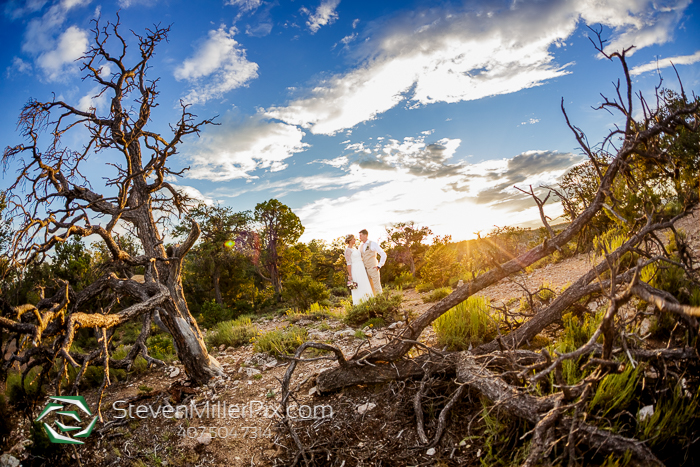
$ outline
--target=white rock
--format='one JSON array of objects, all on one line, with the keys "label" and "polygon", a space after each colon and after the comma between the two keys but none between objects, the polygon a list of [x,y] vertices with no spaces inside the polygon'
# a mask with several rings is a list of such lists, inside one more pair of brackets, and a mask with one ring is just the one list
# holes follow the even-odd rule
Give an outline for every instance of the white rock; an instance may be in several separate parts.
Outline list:
[{"label": "white rock", "polygon": [[376,404],[369,402],[368,403],[357,406],[357,412],[362,415],[376,407]]},{"label": "white rock", "polygon": [[435,448],[431,448],[426,451],[427,456],[428,455],[431,456],[435,455],[436,451]]},{"label": "white rock", "polygon": [[317,391],[317,387],[315,386],[313,387],[309,390],[309,391],[308,395],[310,396],[314,395]]},{"label": "white rock", "polygon": [[646,418],[651,417],[654,413],[654,406],[652,405],[642,407],[639,411],[638,420],[641,422],[645,420]]},{"label": "white rock", "polygon": [[641,336],[645,336],[650,333],[653,324],[651,319],[647,318],[645,318],[642,322],[639,329],[639,332]]},{"label": "white rock", "polygon": [[351,329],[345,329],[335,333],[334,336],[337,338],[347,337],[351,337],[355,335],[355,331]]},{"label": "white rock", "polygon": [[367,337],[372,337],[373,335],[372,331],[370,330],[365,330],[364,333]]},{"label": "white rock", "polygon": [[184,418],[185,414],[184,412],[179,411],[174,414],[174,415],[176,419],[180,419]]},{"label": "white rock", "polygon": [[398,323],[396,322],[393,323],[388,326],[388,329],[395,329],[398,325]]},{"label": "white rock", "polygon": [[176,367],[175,367],[170,374],[170,378],[174,378],[178,376],[180,373],[180,369]]},{"label": "white rock", "polygon": [[239,372],[243,373],[244,371],[248,377],[252,377],[252,376],[257,374],[261,374],[261,371],[255,368],[245,367],[240,367]]},{"label": "white rock", "polygon": [[197,438],[197,442],[202,445],[209,445],[212,441],[212,437],[210,433],[205,431]]},{"label": "white rock", "polygon": [[457,286],[458,288],[463,286],[464,285],[464,281],[460,279],[457,284]]},{"label": "white rock", "polygon": [[16,458],[6,453],[1,456],[0,457],[0,467],[17,467],[20,465],[20,461]]}]

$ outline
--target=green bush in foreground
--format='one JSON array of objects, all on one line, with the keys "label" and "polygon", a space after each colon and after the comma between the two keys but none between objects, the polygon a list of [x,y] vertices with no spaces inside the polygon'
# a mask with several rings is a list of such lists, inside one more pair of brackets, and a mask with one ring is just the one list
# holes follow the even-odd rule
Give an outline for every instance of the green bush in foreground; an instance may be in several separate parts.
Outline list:
[{"label": "green bush in foreground", "polygon": [[264,352],[276,357],[283,355],[289,355],[293,354],[299,346],[308,340],[308,334],[306,329],[296,326],[291,326],[287,328],[275,330],[259,335],[254,338],[254,352]]},{"label": "green bush in foreground", "polygon": [[252,325],[251,318],[247,316],[243,316],[233,320],[225,321],[217,324],[210,333],[206,340],[212,347],[218,347],[222,345],[234,347],[238,347],[247,344],[256,335],[257,331],[256,327]]},{"label": "green bush in foreground", "polygon": [[423,298],[423,303],[435,302],[439,301],[448,296],[452,291],[451,287],[444,287],[437,289],[433,290],[429,295]]},{"label": "green bush in foreground", "polygon": [[495,335],[496,329],[495,324],[490,316],[488,302],[484,297],[473,296],[459,304],[442,315],[433,322],[433,327],[440,345],[446,346],[451,350],[467,350],[470,345],[475,346],[492,339]]},{"label": "green bush in foreground", "polygon": [[402,298],[401,294],[395,294],[385,291],[383,294],[370,298],[358,305],[346,305],[346,323],[353,325],[358,325],[363,323],[372,318],[381,318],[386,322],[395,322],[399,315]]}]

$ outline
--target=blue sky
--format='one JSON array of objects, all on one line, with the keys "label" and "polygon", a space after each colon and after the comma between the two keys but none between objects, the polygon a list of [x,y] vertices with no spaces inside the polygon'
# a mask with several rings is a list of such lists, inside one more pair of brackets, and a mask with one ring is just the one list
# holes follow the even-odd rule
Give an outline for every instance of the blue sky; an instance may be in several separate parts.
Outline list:
[{"label": "blue sky", "polygon": [[[94,83],[82,81],[77,61],[91,41],[91,20],[114,21],[119,9],[123,31],[141,32],[155,23],[172,25],[168,42],[159,46],[149,76],[160,77],[160,103],[150,129],[168,133],[168,123],[177,120],[179,99],[187,101],[201,118],[218,115],[219,126],[205,128],[200,137],[187,140],[171,164],[191,169],[173,184],[203,200],[246,210],[274,196],[294,209],[307,229],[302,240],[335,238],[367,228],[371,238],[379,239],[388,223],[411,220],[457,239],[473,238],[476,231],[487,232],[495,225],[535,225],[538,215],[533,203],[511,187],[552,184],[581,157],[559,108],[562,98],[572,121],[586,131],[591,141],[599,141],[618,118],[590,108],[601,101],[600,92],[611,95],[621,67],[600,58],[589,42],[587,25],[602,26],[610,51],[634,44],[637,48],[629,60],[636,89],[650,97],[659,80],[658,65],[666,87],[679,88],[670,61],[676,64],[686,90],[700,89],[700,7],[686,0],[564,1],[485,1],[229,0],[204,1],[154,0],[33,0],[5,2],[2,13],[2,103],[0,134],[3,147],[23,142],[15,129],[20,108],[28,99],[51,100],[52,93],[70,103],[106,116],[107,100],[97,98]],[[103,160],[90,160],[84,174],[98,187],[108,171]],[[0,190],[12,183],[15,167],[10,166],[0,182]],[[549,205],[546,212],[553,218],[560,214],[559,206]],[[80,146],[79,133],[67,139],[67,144]]]}]

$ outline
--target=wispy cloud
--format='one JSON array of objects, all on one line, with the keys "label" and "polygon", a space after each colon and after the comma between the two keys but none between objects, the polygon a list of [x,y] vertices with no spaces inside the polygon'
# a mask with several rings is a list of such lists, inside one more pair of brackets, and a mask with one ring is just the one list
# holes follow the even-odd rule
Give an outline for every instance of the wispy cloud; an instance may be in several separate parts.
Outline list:
[{"label": "wispy cloud", "polygon": [[262,5],[262,0],[227,0],[224,5],[236,6],[240,8],[243,12],[254,11]]},{"label": "wispy cloud", "polygon": [[316,11],[312,14],[304,8],[302,11],[309,15],[309,20],[305,23],[313,35],[323,26],[331,24],[338,19],[338,15],[336,9],[340,2],[340,0],[322,0],[321,4],[317,7]]},{"label": "wispy cloud", "polygon": [[550,49],[554,45],[560,46],[574,32],[580,21],[603,24],[614,29],[615,36],[609,48],[634,43],[639,47],[667,41],[689,0],[670,1],[662,8],[647,0],[631,0],[626,3],[589,1],[554,4],[550,1],[530,3],[516,2],[507,5],[497,0],[490,0],[461,9],[439,8],[413,12],[368,25],[364,34],[365,39],[357,49],[358,65],[348,72],[328,77],[306,92],[306,96],[267,110],[267,115],[308,129],[315,134],[333,134],[372,119],[403,102],[412,107],[441,102],[457,102],[516,92],[567,74],[566,66],[557,65]]},{"label": "wispy cloud", "polygon": [[210,31],[207,38],[199,42],[196,52],[182,63],[175,71],[175,78],[179,80],[186,80],[194,86],[183,99],[187,102],[193,104],[201,104],[213,98],[221,98],[227,92],[245,85],[248,81],[257,78],[258,65],[247,60],[245,50],[240,47],[234,36],[237,31],[235,27],[227,30],[222,26],[218,29]]},{"label": "wispy cloud", "polygon": [[698,51],[691,55],[677,56],[658,60],[634,67],[630,72],[631,75],[638,75],[646,72],[658,70],[676,65],[688,65],[696,63],[700,61],[700,51]]}]

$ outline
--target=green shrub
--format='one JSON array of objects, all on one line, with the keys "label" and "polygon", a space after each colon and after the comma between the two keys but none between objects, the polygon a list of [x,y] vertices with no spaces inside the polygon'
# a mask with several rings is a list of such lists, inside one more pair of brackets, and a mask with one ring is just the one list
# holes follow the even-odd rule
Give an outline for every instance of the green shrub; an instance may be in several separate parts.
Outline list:
[{"label": "green shrub", "polygon": [[171,362],[176,358],[174,348],[172,337],[169,334],[161,333],[149,337],[146,341],[148,352],[151,357],[167,362]]},{"label": "green shrub", "polygon": [[635,368],[628,364],[625,370],[619,374],[611,374],[606,376],[599,384],[595,394],[589,404],[589,410],[598,409],[601,417],[605,417],[613,410],[617,412],[626,409],[632,401],[635,395],[636,389],[640,374],[639,367]]},{"label": "green shrub", "polygon": [[436,288],[434,286],[432,283],[424,282],[420,282],[415,288],[416,292],[422,293],[430,291]]},{"label": "green shrub", "polygon": [[257,333],[257,328],[252,323],[250,317],[242,316],[235,320],[225,321],[217,324],[207,337],[207,341],[211,346],[218,347],[222,345],[234,347],[238,347],[247,344]]},{"label": "green shrub", "polygon": [[308,334],[306,329],[298,326],[291,326],[287,328],[275,330],[254,337],[254,352],[264,352],[276,357],[282,355],[289,355],[293,354],[299,346],[308,340]]},{"label": "green shrub", "polygon": [[404,271],[399,276],[395,278],[393,282],[394,282],[395,286],[399,287],[402,289],[412,287],[415,283],[415,279],[411,273]]},{"label": "green shrub", "polygon": [[466,350],[471,346],[478,345],[495,337],[496,327],[490,315],[488,302],[485,298],[478,296],[473,296],[449,310],[433,322],[433,327],[440,345],[445,346],[452,350]]},{"label": "green shrub", "polygon": [[655,406],[654,413],[638,425],[638,439],[646,440],[651,447],[662,447],[668,444],[687,444],[696,436],[692,432],[693,425],[697,425],[700,417],[698,413],[700,407],[697,391],[691,398],[685,397],[681,384],[677,384],[673,391],[668,391]]},{"label": "green shrub", "polygon": [[386,323],[383,318],[382,318],[376,317],[378,318],[372,318],[367,321],[361,326],[363,329],[368,327],[373,328],[378,328],[383,327],[387,324]]},{"label": "green shrub", "polygon": [[283,299],[291,303],[298,310],[306,310],[315,302],[320,302],[329,299],[329,292],[325,285],[307,276],[293,276],[284,282],[284,288],[282,294]]},{"label": "green shrub", "polygon": [[380,295],[369,298],[360,304],[355,306],[348,304],[346,307],[346,323],[353,325],[358,325],[367,321],[372,318],[381,318],[386,322],[395,322],[399,315],[402,298],[401,294],[393,294],[386,291]]},{"label": "green shrub", "polygon": [[350,295],[350,291],[346,286],[343,286],[339,287],[334,287],[330,289],[330,293],[332,296],[339,297],[346,297]]},{"label": "green shrub", "polygon": [[446,297],[452,293],[452,289],[449,287],[443,287],[438,289],[433,290],[430,294],[423,298],[423,303],[435,302],[439,301]]},{"label": "green shrub", "polygon": [[25,378],[23,387],[21,380],[22,374],[17,371],[12,371],[8,372],[6,382],[6,387],[7,403],[21,409],[28,407],[35,401],[44,394],[43,388],[39,384],[39,374],[41,371],[41,367],[37,366],[31,369]]},{"label": "green shrub", "polygon": [[204,302],[201,308],[201,313],[198,319],[198,324],[208,329],[213,327],[218,323],[234,319],[235,315],[235,311],[224,304],[219,304],[213,298],[212,300]]}]

